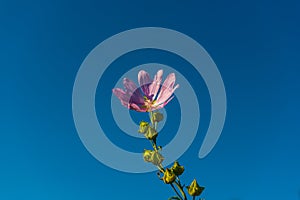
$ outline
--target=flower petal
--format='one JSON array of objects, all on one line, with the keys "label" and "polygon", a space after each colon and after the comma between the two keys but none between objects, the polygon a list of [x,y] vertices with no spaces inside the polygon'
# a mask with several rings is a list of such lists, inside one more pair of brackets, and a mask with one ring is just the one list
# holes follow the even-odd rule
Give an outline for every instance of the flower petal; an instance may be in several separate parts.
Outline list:
[{"label": "flower petal", "polygon": [[166,88],[173,87],[176,79],[176,77],[174,73],[170,73],[167,77],[163,84],[163,86],[168,87]]},{"label": "flower petal", "polygon": [[126,92],[119,88],[115,88],[111,91],[121,100],[127,102],[129,102],[129,99],[127,95],[126,96]]},{"label": "flower petal", "polygon": [[152,82],[149,75],[146,71],[142,70],[140,72],[139,70],[138,77],[138,81],[141,88],[145,95],[149,98],[150,96],[149,90],[149,86]]},{"label": "flower petal", "polygon": [[174,97],[175,96],[173,96],[168,99],[168,100],[161,104],[160,105],[156,104],[155,103],[154,107],[152,111],[160,109],[167,105]]},{"label": "flower petal", "polygon": [[171,88],[165,89],[163,93],[157,101],[157,104],[161,104],[168,100],[173,94],[175,90],[179,87],[179,84],[178,84],[173,88]]},{"label": "flower petal", "polygon": [[123,84],[126,89],[126,93],[129,98],[128,102],[129,101],[131,103],[142,104],[144,103],[144,99],[143,96],[140,91],[137,87],[134,82],[129,79],[125,78],[123,80]]},{"label": "flower petal", "polygon": [[150,96],[154,97],[153,98],[152,101],[157,95],[157,93],[160,87],[162,80],[163,70],[159,70],[155,76],[153,81],[149,87]]},{"label": "flower petal", "polygon": [[147,110],[141,107],[136,104],[132,103],[130,103],[129,106],[130,109],[140,112],[147,112]]},{"label": "flower petal", "polygon": [[130,98],[129,102],[131,103],[140,104],[144,104],[144,98],[143,98],[141,93],[138,88],[133,94],[129,95],[130,97]]},{"label": "flower petal", "polygon": [[170,73],[164,82],[158,95],[156,104],[161,104],[168,100],[174,92],[179,86],[178,84],[174,87],[175,82],[176,78],[174,73]]},{"label": "flower petal", "polygon": [[137,88],[137,87],[134,82],[127,78],[124,78],[123,80],[123,84],[126,89],[128,92],[132,92],[133,93]]}]

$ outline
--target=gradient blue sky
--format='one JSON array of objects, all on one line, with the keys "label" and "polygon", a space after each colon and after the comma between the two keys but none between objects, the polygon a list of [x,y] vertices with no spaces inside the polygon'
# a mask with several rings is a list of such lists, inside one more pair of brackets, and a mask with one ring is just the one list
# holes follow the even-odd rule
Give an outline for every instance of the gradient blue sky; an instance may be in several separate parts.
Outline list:
[{"label": "gradient blue sky", "polygon": [[[228,98],[228,112],[223,134],[213,151],[203,161],[196,158],[209,118],[209,97],[201,77],[191,76],[192,71],[182,71],[197,89],[198,97],[202,96],[203,124],[194,143],[180,159],[187,169],[183,179],[188,184],[195,176],[206,189],[203,196],[208,200],[251,200],[280,199],[295,200],[300,198],[300,153],[299,104],[300,97],[299,68],[300,2],[295,0],[277,1],[215,1],[112,1],[108,2],[96,1],[63,1],[0,1],[1,82],[0,165],[0,199],[132,199],[166,199],[173,194],[170,188],[162,184],[156,177],[155,173],[141,174],[127,174],[110,169],[99,162],[90,155],[80,141],[73,122],[71,105],[72,89],[77,70],[88,53],[103,40],[119,32],[133,28],[149,26],[165,27],[185,33],[199,42],[210,54],[218,66],[225,84]],[[174,56],[161,52],[148,50],[144,52],[134,52],[117,60],[106,73],[99,85],[96,100],[109,101],[111,88],[117,76],[121,76],[120,65],[129,67],[148,62],[158,62],[167,64],[180,71],[179,63],[183,62]],[[108,110],[107,119],[98,119],[106,125],[106,129],[115,130],[114,134],[109,136],[112,141],[129,150],[143,146],[131,138],[127,138],[116,129]],[[173,101],[169,106],[170,113],[175,112],[177,103]],[[102,106],[97,104],[97,111],[101,112]],[[163,136],[162,141],[167,142],[170,138]]]}]

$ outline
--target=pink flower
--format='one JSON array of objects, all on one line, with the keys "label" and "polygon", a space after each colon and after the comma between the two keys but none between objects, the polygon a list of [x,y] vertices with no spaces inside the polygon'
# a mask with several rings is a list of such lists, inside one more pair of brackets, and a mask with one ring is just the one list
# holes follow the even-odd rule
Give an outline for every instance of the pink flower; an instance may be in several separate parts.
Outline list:
[{"label": "pink flower", "polygon": [[119,88],[115,88],[111,91],[120,99],[122,105],[130,109],[140,112],[148,112],[163,108],[174,96],[173,95],[174,91],[179,87],[178,83],[174,88],[176,78],[174,73],[169,74],[161,86],[163,70],[159,70],[155,76],[153,80],[151,80],[149,75],[146,71],[142,70],[138,72],[138,80],[140,87],[138,88],[133,81],[132,81],[124,77],[123,83],[125,90]]}]

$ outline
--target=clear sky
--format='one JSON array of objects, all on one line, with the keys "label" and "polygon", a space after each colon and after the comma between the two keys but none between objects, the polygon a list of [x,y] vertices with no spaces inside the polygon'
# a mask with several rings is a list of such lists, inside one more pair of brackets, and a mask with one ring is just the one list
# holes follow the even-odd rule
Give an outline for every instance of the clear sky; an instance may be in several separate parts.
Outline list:
[{"label": "clear sky", "polygon": [[[221,74],[226,88],[228,104],[226,123],[219,141],[209,156],[201,160],[197,158],[199,148],[208,125],[210,114],[210,103],[206,88],[200,76],[194,76],[192,67],[174,55],[154,50],[136,51],[122,57],[110,66],[99,83],[96,98],[96,112],[104,112],[106,117],[98,119],[106,131],[113,133],[107,135],[112,141],[125,149],[139,152],[148,144],[143,140],[132,138],[122,133],[116,126],[106,105],[110,104],[111,90],[120,76],[132,67],[149,62],[154,62],[166,64],[181,72],[189,80],[196,91],[201,103],[201,122],[199,132],[196,139],[188,150],[179,160],[188,169],[183,177],[187,185],[195,176],[206,189],[202,196],[209,200],[295,200],[300,199],[300,150],[299,103],[300,97],[299,68],[300,2],[295,0],[277,1],[258,0],[250,1],[110,1],[62,1],[0,1],[0,53],[1,62],[0,75],[1,79],[0,152],[0,199],[87,199],[122,199],[139,200],[166,199],[173,194],[170,188],[162,184],[157,178],[155,173],[139,174],[129,174],[110,169],[91,156],[82,144],[75,129],[72,114],[72,89],[76,74],[83,60],[92,49],[101,42],[111,36],[125,30],[140,27],[153,26],[169,28],[179,31],[197,40],[209,53],[217,65]],[[178,119],[178,103],[176,99],[167,106],[169,117],[160,141],[165,144],[172,138]],[[182,70],[182,65],[187,66],[189,70]],[[136,113],[131,114],[137,120]]]}]

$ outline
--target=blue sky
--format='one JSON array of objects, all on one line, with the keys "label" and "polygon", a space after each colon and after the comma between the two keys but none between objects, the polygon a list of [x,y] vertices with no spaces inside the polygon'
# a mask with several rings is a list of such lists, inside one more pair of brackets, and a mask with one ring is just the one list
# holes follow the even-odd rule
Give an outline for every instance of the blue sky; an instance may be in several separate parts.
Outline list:
[{"label": "blue sky", "polygon": [[[156,26],[177,30],[197,40],[208,52],[217,64],[226,88],[228,104],[226,123],[220,139],[210,155],[201,161],[197,157],[199,148],[209,121],[209,97],[202,79],[198,76],[192,76],[192,70],[181,71],[197,90],[197,96],[200,100],[202,122],[196,139],[188,150],[179,160],[187,169],[183,177],[187,185],[195,176],[206,189],[203,195],[207,200],[220,199],[229,200],[300,199],[300,154],[299,103],[300,97],[299,68],[300,2],[295,0],[279,1],[254,1],[248,2],[236,1],[147,1],[112,1],[108,2],[94,1],[69,1],[0,1],[1,81],[1,116],[0,131],[1,135],[0,192],[0,199],[157,199],[166,199],[173,194],[170,188],[162,184],[156,177],[155,173],[139,174],[127,174],[108,168],[92,157],[82,144],[77,134],[72,117],[72,89],[76,74],[83,60],[94,47],[107,38],[122,31],[139,27]],[[180,71],[179,65],[185,63],[174,56],[163,52],[147,50],[131,53],[117,60],[105,74],[98,87],[96,100],[110,102],[110,92],[115,83],[117,77],[122,75],[121,66],[130,67],[147,62],[155,62],[167,64]],[[124,136],[115,126],[110,113],[106,110],[107,118],[98,120],[104,123],[105,128],[115,133],[107,137],[125,149],[137,151],[147,143]],[[167,112],[176,114],[177,105],[176,100],[168,105]],[[170,138],[165,134],[160,141],[167,142]],[[97,113],[106,106],[98,103]],[[165,127],[172,126],[172,122],[167,122]]]}]

